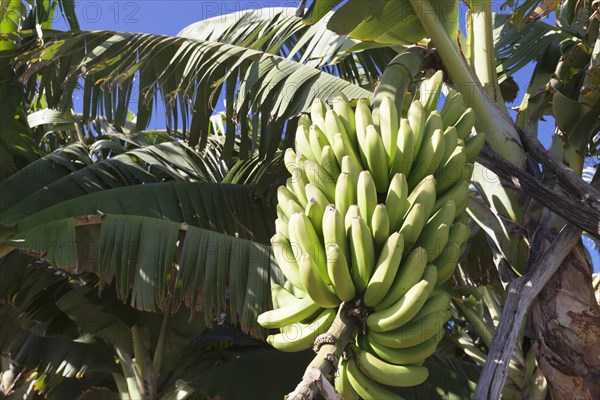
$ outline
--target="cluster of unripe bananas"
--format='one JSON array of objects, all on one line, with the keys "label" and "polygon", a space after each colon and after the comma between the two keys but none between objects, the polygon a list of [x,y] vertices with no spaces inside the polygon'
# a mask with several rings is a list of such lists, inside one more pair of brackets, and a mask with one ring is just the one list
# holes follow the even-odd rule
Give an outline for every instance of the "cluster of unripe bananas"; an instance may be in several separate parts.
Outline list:
[{"label": "cluster of unripe bananas", "polygon": [[322,102],[314,103],[310,114],[300,118],[295,141],[295,150],[287,149],[284,162],[292,176],[278,190],[276,232],[271,241],[277,262],[286,279],[285,285],[272,284],[272,297],[275,309],[259,315],[258,323],[267,328],[280,328],[280,333],[269,336],[267,341],[281,351],[299,351],[310,347],[317,335],[327,332],[334,320],[340,303],[353,301],[361,306],[365,329],[357,329],[355,343],[349,346],[350,357],[341,357],[334,385],[344,399],[362,398],[388,398],[393,395],[379,384],[397,386],[415,386],[426,380],[429,371],[421,365],[435,350],[443,335],[443,327],[449,318],[450,296],[438,286],[451,277],[470,234],[465,217],[468,187],[474,160],[484,143],[481,135],[470,136],[475,118],[473,109],[465,109],[460,92],[450,91],[441,112],[436,111],[441,85],[441,71],[425,82],[433,91],[421,90],[421,98],[411,102],[405,119],[399,116],[398,105],[389,97],[383,96],[372,109],[367,99],[358,99],[355,107],[344,97],[337,97],[330,108]]}]

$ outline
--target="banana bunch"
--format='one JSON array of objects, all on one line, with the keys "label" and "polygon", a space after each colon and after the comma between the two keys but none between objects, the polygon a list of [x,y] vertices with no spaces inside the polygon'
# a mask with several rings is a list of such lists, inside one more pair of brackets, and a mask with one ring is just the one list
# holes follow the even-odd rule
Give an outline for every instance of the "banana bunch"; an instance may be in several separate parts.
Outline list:
[{"label": "banana bunch", "polygon": [[451,297],[438,287],[451,276],[470,234],[465,217],[468,187],[474,160],[484,143],[482,135],[471,135],[475,116],[473,110],[464,106],[461,94],[451,90],[441,111],[436,111],[443,75],[439,72],[425,82],[419,99],[412,100],[406,116],[397,115],[402,108],[386,95],[376,98],[377,107],[371,107],[367,99],[357,99],[355,107],[342,95],[334,99],[331,108],[321,101],[313,103],[310,114],[300,117],[295,139],[295,151],[289,148],[285,153],[285,165],[292,176],[278,190],[276,232],[271,241],[277,262],[286,279],[284,286],[272,284],[272,298],[275,309],[260,315],[258,321],[265,328],[278,328],[280,332],[268,337],[268,342],[281,351],[296,351],[309,348],[319,334],[327,332],[334,320],[339,304],[358,299],[364,311],[366,330],[356,334],[356,344],[349,350],[355,356],[340,360],[335,386],[345,399],[394,397],[383,386],[411,386],[421,384],[429,375],[422,361],[434,352],[443,335],[443,326],[450,316],[448,309]]}]

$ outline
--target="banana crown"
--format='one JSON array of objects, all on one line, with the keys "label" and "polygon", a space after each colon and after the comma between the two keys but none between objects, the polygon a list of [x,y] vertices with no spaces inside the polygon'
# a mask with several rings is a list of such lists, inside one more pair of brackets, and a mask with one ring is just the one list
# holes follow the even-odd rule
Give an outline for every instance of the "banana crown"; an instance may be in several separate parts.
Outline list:
[{"label": "banana crown", "polygon": [[[465,107],[460,93],[451,89],[440,112],[436,109],[442,84],[442,74],[440,70],[420,86],[420,98],[402,108],[403,94],[397,94],[398,102],[384,92],[378,93],[372,107],[367,99],[358,99],[354,106],[343,94],[334,98],[330,106],[321,100],[314,102],[309,115],[301,116],[296,133],[295,150],[287,149],[283,158],[291,177],[277,191],[277,232],[272,241],[277,262],[285,278],[285,285],[273,285],[273,303],[278,309],[262,314],[258,322],[269,328],[279,328],[281,333],[270,336],[268,342],[283,351],[297,351],[310,347],[316,334],[326,332],[333,322],[336,309],[340,303],[358,299],[365,310],[367,331],[357,337],[356,359],[342,362],[335,386],[351,399],[367,393],[390,394],[376,384],[403,386],[417,385],[427,378],[427,369],[417,365],[434,351],[443,334],[443,326],[450,315],[447,309],[451,298],[439,287],[452,275],[471,231],[463,218],[473,161],[484,143],[482,134],[471,135],[475,114]],[[391,71],[404,79],[405,69],[395,67]],[[385,77],[386,85],[393,88],[394,77]],[[318,323],[318,329],[310,328],[312,322]],[[293,339],[289,332],[298,332]]]}]

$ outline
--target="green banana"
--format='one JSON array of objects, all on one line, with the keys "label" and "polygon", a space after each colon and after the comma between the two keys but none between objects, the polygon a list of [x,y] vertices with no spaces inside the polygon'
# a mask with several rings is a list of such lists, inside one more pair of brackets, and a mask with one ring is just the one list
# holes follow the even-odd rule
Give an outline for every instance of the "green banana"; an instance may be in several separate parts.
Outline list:
[{"label": "green banana", "polygon": [[452,223],[454,221],[456,209],[455,204],[453,200],[448,200],[444,206],[431,217],[422,231],[417,245],[424,248],[427,252],[427,261],[431,262],[437,258],[446,246],[449,235],[449,227]]},{"label": "green banana", "polygon": [[397,173],[392,177],[386,197],[385,203],[389,218],[390,231],[398,231],[402,224],[403,218],[409,206],[407,195],[408,197],[408,187],[405,175],[400,173]]},{"label": "green banana", "polygon": [[412,83],[412,77],[403,62],[397,62],[391,61],[386,68],[374,92],[372,102],[373,118],[377,125],[380,123],[383,104],[386,98],[391,100],[391,105],[396,110],[396,114],[399,115],[402,113],[404,96],[410,83]]},{"label": "green banana", "polygon": [[350,246],[351,250],[352,268],[352,275],[353,281],[358,292],[363,292],[366,288],[372,274],[375,261],[375,253],[371,233],[365,221],[360,217],[355,217],[352,222]]},{"label": "green banana", "polygon": [[452,186],[457,181],[462,177],[462,174],[466,164],[466,157],[464,149],[464,146],[456,146],[453,153],[449,157],[445,163],[436,172],[434,176],[437,182],[436,189],[438,196],[442,194]]},{"label": "green banana", "polygon": [[336,157],[330,145],[323,146],[322,152],[320,156],[320,163],[325,169],[332,178],[337,178],[340,173],[340,168],[337,161]]},{"label": "green banana", "polygon": [[280,234],[287,238],[289,234],[288,224],[284,219],[278,218],[275,221],[275,231]]},{"label": "green banana", "polygon": [[305,186],[305,192],[307,199],[315,199],[324,210],[329,204],[329,201],[327,197],[316,185],[310,183]]},{"label": "green banana", "polygon": [[459,119],[454,125],[457,131],[457,135],[459,139],[464,139],[469,136],[471,132],[476,120],[475,111],[469,107],[464,112]]},{"label": "green banana", "polygon": [[325,211],[322,206],[318,203],[319,202],[312,197],[308,202],[306,206],[305,213],[308,218],[313,226],[316,233],[319,238],[321,238],[323,229],[322,224],[324,212]]},{"label": "green banana", "polygon": [[284,186],[280,186],[277,190],[277,197],[278,203],[281,207],[284,213],[288,218],[291,214],[290,208],[290,201],[296,205],[296,206],[302,208],[298,202],[296,197],[289,189]]},{"label": "green banana", "polygon": [[335,307],[340,304],[340,299],[335,294],[328,284],[331,280],[327,277],[328,282],[324,281],[320,275],[320,271],[315,266],[311,256],[307,253],[305,253],[300,256],[299,265],[299,273],[302,284],[307,293],[313,301],[323,308],[330,308]]},{"label": "green banana", "polygon": [[[285,213],[281,204],[277,204],[276,208],[276,212],[278,219],[280,219],[286,223],[286,225],[289,219],[288,215]],[[287,232],[285,232],[286,237],[288,236]]]},{"label": "green banana", "polygon": [[452,314],[446,310],[441,310],[427,314],[418,319],[418,314],[413,320],[397,329],[384,333],[370,332],[369,336],[382,345],[391,348],[407,348],[419,345],[434,336],[439,336],[443,335],[444,325]]},{"label": "green banana", "polygon": [[309,141],[311,148],[312,154],[314,155],[315,161],[319,161],[321,156],[323,147],[331,144],[322,130],[316,125],[311,125],[309,132]]},{"label": "green banana", "polygon": [[280,328],[305,319],[309,317],[322,308],[309,297],[304,298],[299,300],[295,303],[287,306],[265,312],[258,316],[258,323],[265,328],[269,329],[274,328]]},{"label": "green banana", "polygon": [[367,335],[374,353],[382,359],[393,364],[406,365],[413,364],[421,362],[435,352],[438,343],[441,337],[434,336],[423,342],[415,346],[404,348],[391,348],[378,343],[376,339],[370,333]]},{"label": "green banana", "polygon": [[288,306],[293,304],[299,300],[294,294],[289,291],[283,286],[279,285],[275,283],[272,283],[271,288],[271,294],[273,303],[276,308]]},{"label": "green banana", "polygon": [[[313,124],[317,125],[321,131],[326,131],[325,119],[325,115],[327,111],[327,105],[320,99],[315,99],[311,105],[310,118]],[[319,155],[315,153],[315,156]]]},{"label": "green banana", "polygon": [[421,102],[416,100],[411,103],[408,111],[407,116],[412,133],[413,141],[413,158],[417,155],[421,146],[425,129],[426,115]]},{"label": "green banana", "polygon": [[389,308],[398,301],[415,285],[421,280],[427,264],[425,249],[418,247],[411,251],[402,261],[389,290],[388,290],[384,299],[372,308],[376,311],[380,311]]},{"label": "green banana", "polygon": [[295,213],[290,216],[289,225],[290,243],[298,247],[300,254],[309,253],[313,264],[322,278],[326,283],[330,283],[327,273],[325,256],[323,247],[315,230],[308,217],[303,213]]},{"label": "green banana", "polygon": [[340,93],[339,95],[335,97],[332,101],[332,105],[333,109],[339,117],[343,124],[351,142],[354,147],[358,145],[356,137],[355,119],[355,115],[354,111],[351,106],[349,101],[344,94]]},{"label": "green banana", "polygon": [[465,109],[463,98],[462,94],[454,89],[450,89],[447,95],[442,109],[440,113],[444,124],[444,126],[452,126],[456,124],[460,117],[463,113]]},{"label": "green banana", "polygon": [[483,133],[479,133],[472,137],[467,139],[465,145],[465,152],[466,158],[468,163],[474,162],[479,154],[479,153],[485,144],[485,136]]},{"label": "green banana", "polygon": [[355,349],[356,361],[362,371],[370,378],[374,381],[386,385],[400,387],[407,387],[419,385],[425,381],[429,375],[427,368],[420,366],[403,366],[387,363],[376,356],[366,351]]},{"label": "green banana", "polygon": [[306,160],[304,164],[305,166],[305,171],[309,181],[311,183],[318,187],[325,195],[330,203],[334,201],[335,195],[335,180],[319,163],[310,160]]},{"label": "green banana", "polygon": [[406,247],[411,248],[413,244],[417,241],[426,222],[425,208],[421,203],[416,203],[410,210],[404,219],[403,223],[399,231],[403,235],[405,239]]},{"label": "green banana", "polygon": [[368,168],[375,183],[377,191],[385,193],[387,190],[389,181],[388,164],[382,139],[379,133],[373,125],[369,125],[366,130],[365,145],[363,149],[367,162]]},{"label": "green banana", "polygon": [[383,332],[395,329],[403,325],[414,317],[424,304],[435,285],[437,277],[437,271],[435,267],[430,265],[426,267],[422,280],[408,290],[408,292],[398,301],[388,308],[383,310],[374,312],[367,317],[367,324],[368,328],[376,332]]},{"label": "green banana", "polygon": [[384,399],[389,400],[404,400],[401,396],[391,392],[381,386],[372,380],[363,373],[355,360],[351,359],[348,361],[347,372],[347,376],[351,385],[358,394],[365,400],[380,400]]},{"label": "green banana", "polygon": [[294,253],[294,247],[292,247],[288,239],[283,235],[277,232],[271,239],[270,241],[273,248],[274,255],[278,265],[285,277],[295,286],[303,288],[300,278],[296,255]]},{"label": "green banana", "polygon": [[363,299],[365,306],[372,307],[380,303],[386,296],[393,282],[401,262],[404,249],[404,240],[402,234],[394,232],[385,243],[375,266],[374,272],[367,285]]},{"label": "green banana", "polygon": [[328,245],[327,252],[327,267],[329,276],[335,293],[338,298],[343,301],[348,301],[355,297],[356,291],[355,287],[353,283],[348,264],[343,252],[337,244]]},{"label": "green banana", "polygon": [[335,195],[335,206],[339,211],[341,215],[345,215],[348,209],[352,204],[356,204],[356,199],[355,186],[352,182],[349,174],[343,171],[339,176],[336,184]]},{"label": "green banana", "polygon": [[312,151],[309,138],[310,127],[305,126],[299,123],[296,132],[295,143],[295,147],[299,154],[303,155],[308,159],[316,160]]},{"label": "green banana", "polygon": [[344,224],[346,232],[347,237],[350,238],[351,236],[351,232],[352,222],[355,217],[359,217],[360,215],[360,211],[358,206],[356,205],[351,205],[348,209],[344,219]]},{"label": "green banana", "polygon": [[350,157],[354,162],[357,166],[362,165],[360,157],[352,146],[348,139],[346,139],[340,134],[335,134],[334,137],[333,147],[333,151],[337,160],[341,164],[344,157]]},{"label": "green banana", "polygon": [[357,204],[360,210],[360,215],[367,224],[370,224],[375,207],[377,204],[377,192],[375,183],[370,172],[368,171],[362,171],[359,175],[357,186]]},{"label": "green banana", "polygon": [[428,140],[424,142],[422,147],[414,162],[411,172],[408,178],[408,184],[409,188],[413,188],[426,176],[433,174],[437,169],[443,157],[445,148],[445,142],[444,135],[441,129],[436,129],[433,134]]},{"label": "green banana", "polygon": [[398,134],[396,146],[396,153],[391,166],[391,174],[401,173],[406,175],[410,173],[415,156],[414,141],[414,135],[408,119],[402,118],[400,122],[399,132]]},{"label": "green banana", "polygon": [[325,119],[326,130],[325,132],[331,142],[333,142],[333,135],[340,133],[344,137],[349,138],[347,131],[342,121],[334,110],[331,109],[326,112]]},{"label": "green banana", "polygon": [[267,337],[267,342],[278,350],[286,352],[296,352],[310,348],[317,336],[327,331],[335,319],[336,309],[324,309],[312,322],[304,324],[297,322],[282,328],[282,332],[275,335],[271,335]]},{"label": "green banana", "polygon": [[444,165],[453,153],[458,143],[458,138],[456,130],[453,126],[448,126],[443,133],[444,137],[444,153],[442,157],[440,162],[440,166]]},{"label": "green banana", "polygon": [[437,105],[440,95],[442,87],[443,81],[443,70],[438,70],[428,79],[422,81],[420,87],[420,100],[423,104],[423,107],[426,114],[430,113],[437,109]]},{"label": "green banana", "polygon": [[337,393],[341,396],[343,400],[359,400],[359,396],[358,394],[351,385],[348,379],[347,373],[347,369],[348,361],[342,357],[339,358],[337,373],[334,380],[334,386]]},{"label": "green banana", "polygon": [[388,162],[388,168],[392,166],[397,149],[397,144],[399,128],[399,118],[397,109],[392,99],[388,96],[383,96],[383,97],[379,106],[379,129],[381,133],[381,136]]},{"label": "green banana", "polygon": [[366,140],[367,126],[373,125],[372,115],[368,103],[367,99],[360,99],[357,101],[357,105],[355,113],[355,121],[356,131],[358,146],[359,152],[360,150],[362,160],[365,161],[366,159],[363,150],[366,146],[365,142]]},{"label": "green banana", "polygon": [[374,245],[377,253],[379,252],[388,238],[390,231],[390,223],[388,214],[386,208],[385,204],[378,204],[375,208],[372,218],[371,223],[371,230],[373,237]]},{"label": "green banana", "polygon": [[[448,200],[452,200],[455,202],[456,210],[455,214],[458,216],[463,214],[468,204],[468,196],[469,182],[463,180],[459,180],[459,181],[455,183],[444,193],[436,200],[433,207],[433,211],[439,210]],[[462,172],[464,173],[467,168]]]},{"label": "green banana", "polygon": [[286,187],[296,198],[296,202],[302,207],[306,207],[308,200],[305,193],[305,188],[304,190],[305,184],[301,180],[291,177],[286,180]]},{"label": "green banana", "polygon": [[413,188],[407,199],[409,206],[406,213],[407,215],[410,211],[414,204],[418,203],[423,205],[426,219],[428,219],[434,209],[436,202],[436,183],[435,178],[431,175],[427,176]]},{"label": "green banana", "polygon": [[304,212],[304,210],[296,201],[292,200],[288,200],[287,206],[285,208],[291,217],[292,214],[300,212],[300,213]]},{"label": "green banana", "polygon": [[453,274],[459,259],[462,254],[464,245],[468,241],[471,232],[469,228],[465,223],[457,222],[452,225],[449,234],[449,239],[448,243],[442,252],[436,260],[435,264],[438,270],[438,280],[436,284],[440,285],[448,280]]},{"label": "green banana", "polygon": [[346,173],[349,175],[351,183],[355,188],[358,184],[358,180],[361,169],[354,159],[348,156],[344,156],[342,160],[341,167],[341,171]]},{"label": "green banana", "polygon": [[339,246],[347,262],[351,259],[351,254],[349,248],[344,221],[338,209],[332,205],[329,205],[325,210],[322,221],[324,242],[325,246],[334,244]]}]

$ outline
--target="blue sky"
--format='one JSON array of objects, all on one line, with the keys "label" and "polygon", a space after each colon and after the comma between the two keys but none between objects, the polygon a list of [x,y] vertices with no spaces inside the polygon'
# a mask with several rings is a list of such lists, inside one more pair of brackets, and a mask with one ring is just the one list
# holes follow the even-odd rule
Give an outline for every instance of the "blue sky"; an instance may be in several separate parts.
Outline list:
[{"label": "blue sky", "polygon": [[[107,30],[137,32],[170,35],[175,35],[186,26],[197,21],[242,10],[264,7],[297,7],[299,1],[211,1],[189,0],[140,0],[136,1],[124,0],[79,0],[76,4],[76,13],[82,30]],[[520,87],[517,99],[508,105],[512,107],[519,106],[533,69],[532,63],[512,76]],[[540,122],[540,140],[548,147],[554,128],[554,121],[550,118]],[[63,18],[59,13],[55,19],[55,29],[67,29]],[[600,256],[597,251],[591,250],[596,272],[600,269]],[[153,118],[151,128],[160,129],[165,128],[165,123],[159,118]],[[493,1],[494,11],[499,11],[501,2]],[[553,22],[554,18],[552,14],[547,19],[548,24]],[[156,115],[162,114],[158,108]],[[586,238],[586,246],[591,243]],[[515,113],[511,112],[514,118]]]}]

